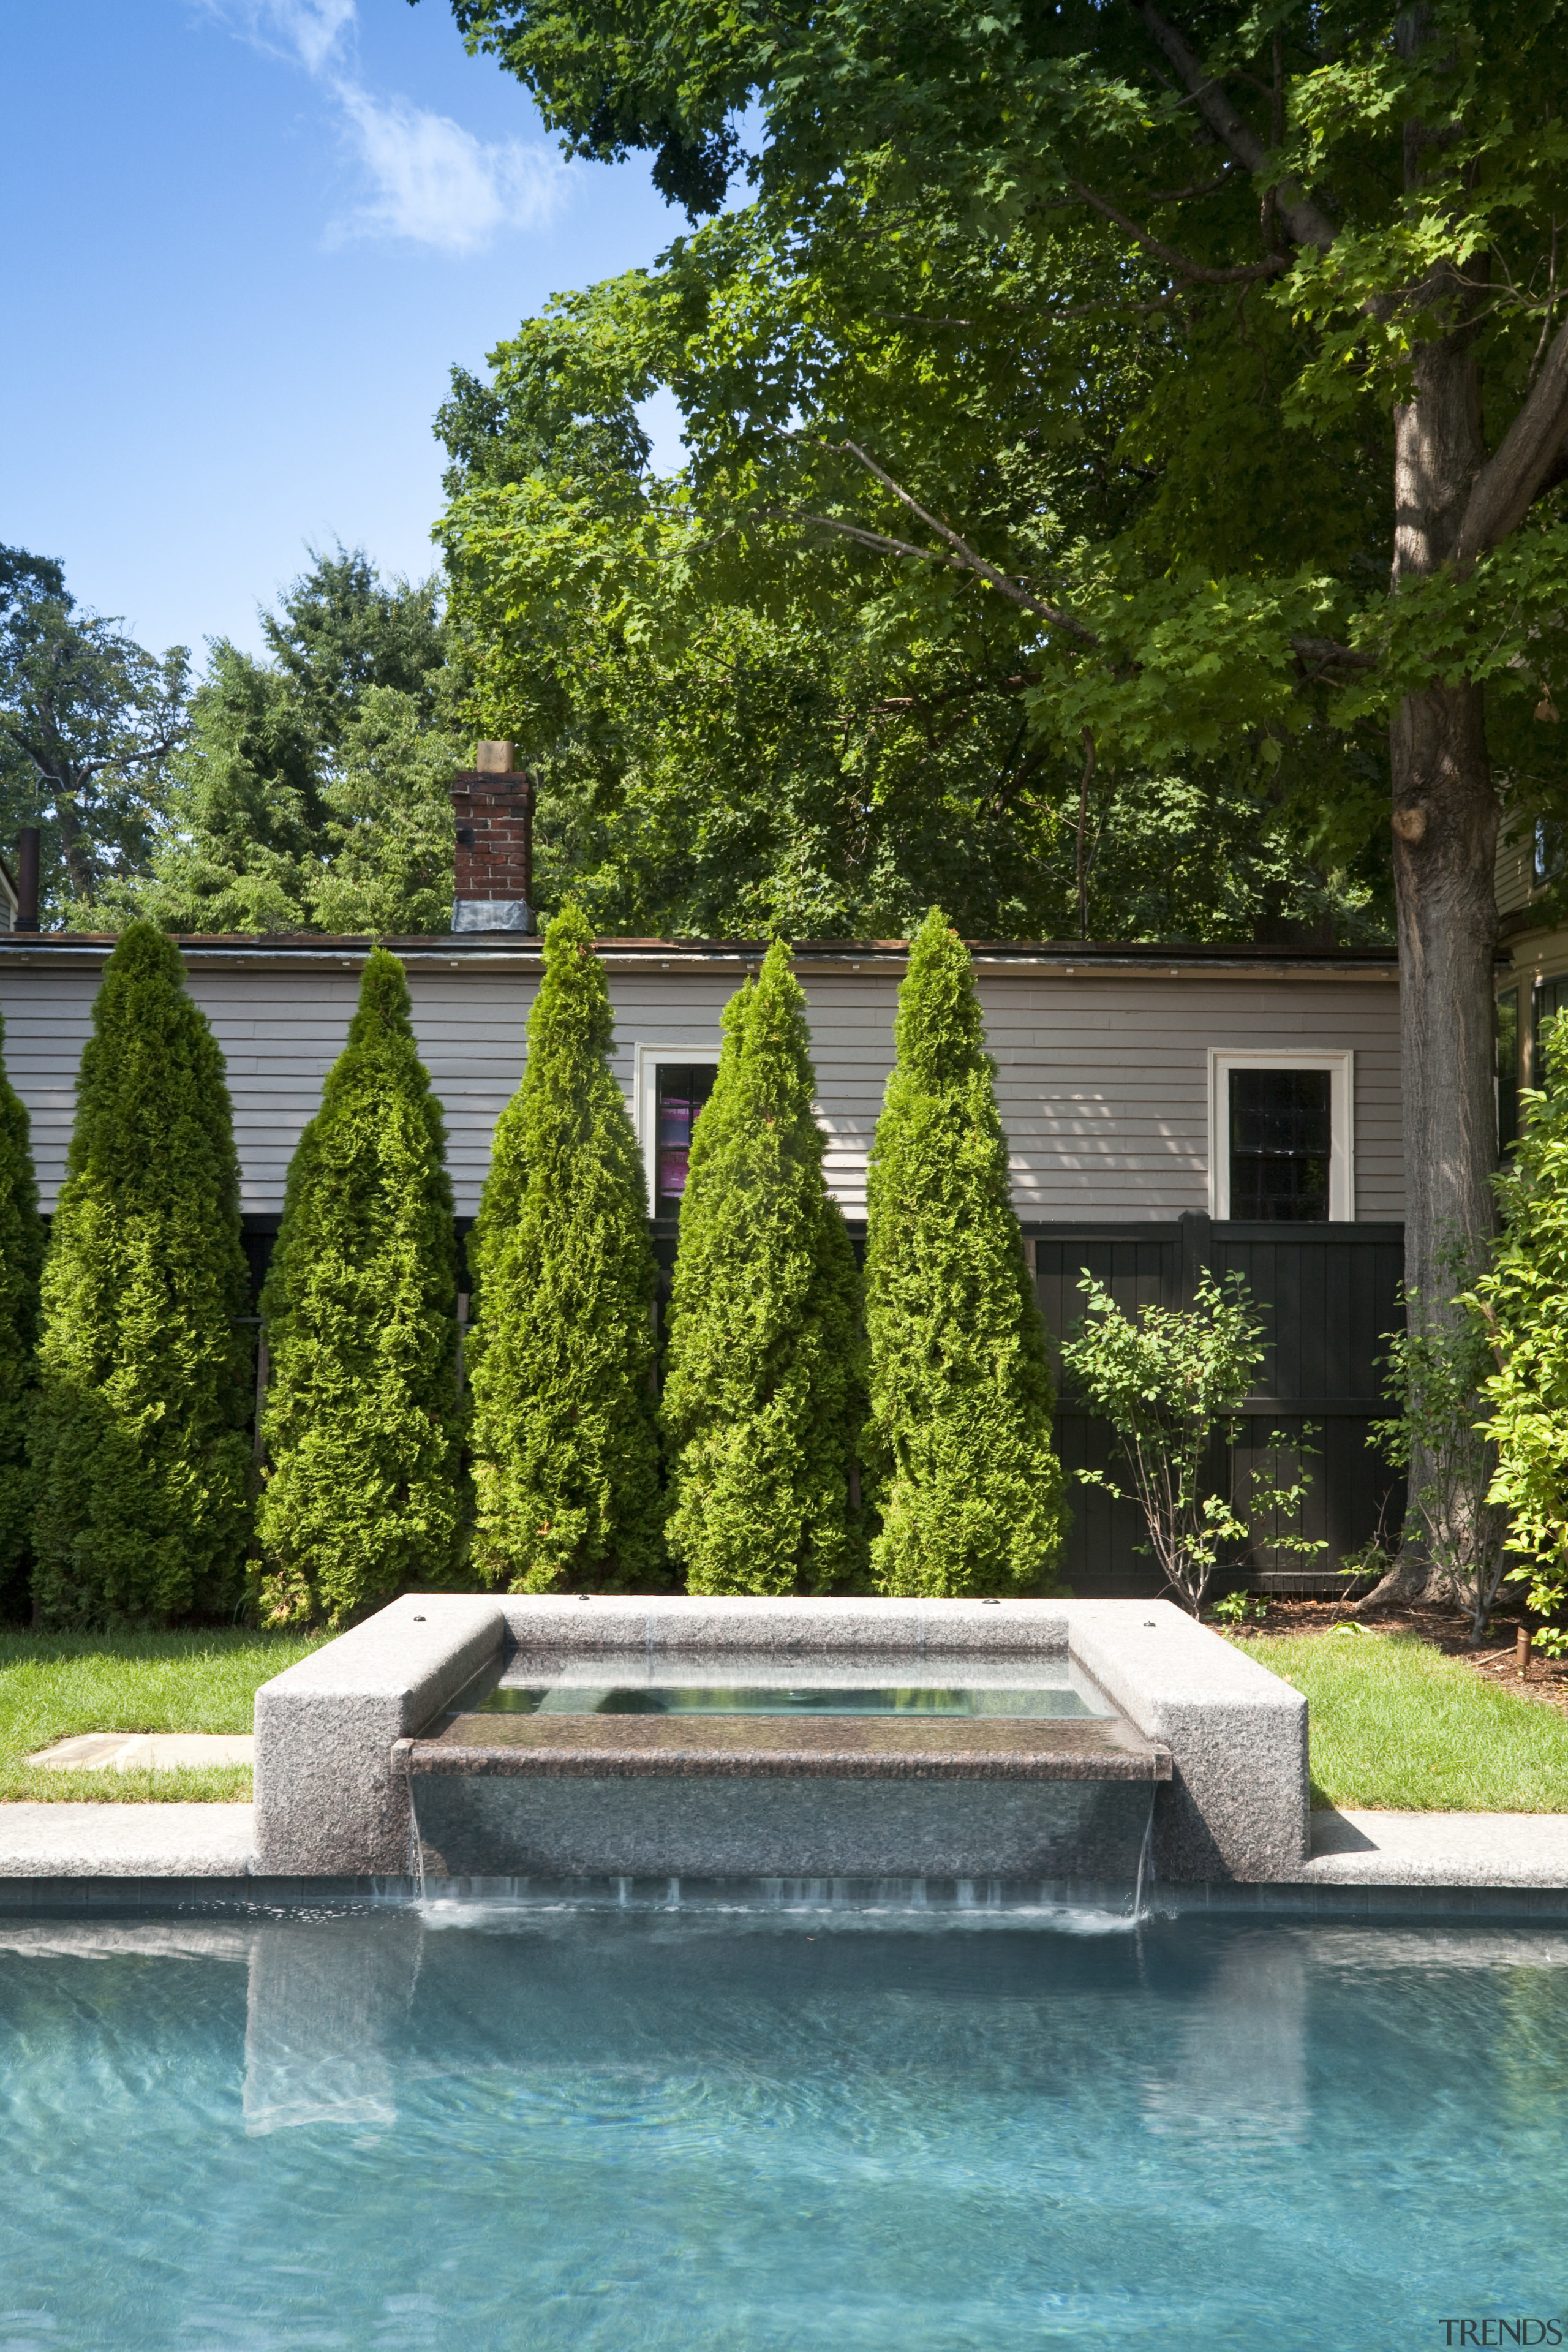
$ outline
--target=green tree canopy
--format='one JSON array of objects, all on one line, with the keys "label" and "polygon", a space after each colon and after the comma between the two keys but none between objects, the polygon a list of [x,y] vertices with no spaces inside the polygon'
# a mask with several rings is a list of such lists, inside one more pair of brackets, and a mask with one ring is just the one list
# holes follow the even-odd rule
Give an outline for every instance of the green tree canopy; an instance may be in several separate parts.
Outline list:
[{"label": "green tree canopy", "polygon": [[667,1538],[692,1591],[723,1593],[826,1592],[855,1584],[863,1570],[864,1539],[851,1489],[864,1403],[858,1277],[844,1221],[823,1177],[825,1139],[812,1111],[815,1088],[804,992],[792,973],[788,946],[775,940],[760,970],[725,1007],[721,1059],[712,1094],[694,1129],[670,1307],[663,1415],[670,1450],[672,1507]]},{"label": "green tree canopy", "polygon": [[119,878],[141,870],[147,861],[166,789],[169,762],[184,737],[187,655],[182,646],[155,656],[119,631],[112,621],[82,610],[67,590],[61,564],[16,548],[0,548],[0,826],[8,844],[21,826],[36,824],[40,832],[40,899],[44,920],[71,916],[92,928],[99,897]]},{"label": "green tree canopy", "polygon": [[[652,148],[666,185],[701,216],[724,200],[726,168],[751,137],[752,200],[679,239],[658,267],[568,299],[540,331],[593,365],[614,352],[633,397],[674,389],[691,455],[687,495],[700,530],[687,572],[743,570],[752,597],[849,569],[904,626],[965,646],[983,611],[1010,617],[1016,672],[1042,743],[1156,773],[1243,745],[1284,791],[1320,801],[1327,834],[1365,835],[1369,776],[1386,761],[1404,975],[1408,1288],[1433,1300],[1442,1237],[1490,1227],[1494,777],[1523,799],[1566,791],[1553,689],[1564,679],[1568,356],[1558,247],[1568,206],[1568,6],[1487,0],[1287,0],[1265,9],[1011,0],[978,15],[957,0],[849,0],[833,8],[735,9],[705,0],[454,0],[469,44],[494,50],[582,153]],[[505,564],[503,498],[453,510],[457,561]],[[628,627],[653,599],[626,588]]]},{"label": "green tree canopy", "polygon": [[527,1060],[521,1086],[498,1123],[480,1212],[468,1245],[478,1316],[469,1344],[477,1520],[475,1560],[481,1576],[516,1591],[656,1588],[664,1580],[652,1320],[656,1281],[641,1159],[622,1092],[609,1066],[614,1018],[588,921],[571,906],[553,918],[545,934],[542,980],[530,1016]]},{"label": "green tree canopy", "polygon": [[[1246,740],[1163,768],[1094,757],[1040,724],[1038,664],[1020,650],[1016,611],[993,597],[922,610],[879,586],[862,558],[715,534],[687,486],[649,474],[632,402],[649,363],[623,287],[611,287],[529,326],[496,352],[489,384],[458,372],[440,424],[453,456],[445,532],[456,608],[476,657],[483,730],[512,738],[541,781],[536,868],[542,898],[576,894],[605,928],[642,934],[731,935],[777,927],[798,936],[906,935],[938,897],[968,936],[1358,938],[1390,925],[1387,840],[1372,821],[1386,788],[1386,763],[1373,747],[1346,747],[1321,728],[1283,772]],[[1338,797],[1321,790],[1323,760],[1331,760]]]},{"label": "green tree canopy", "polygon": [[262,623],[271,658],[261,662],[222,639],[212,646],[206,672],[192,699],[190,741],[174,761],[166,809],[151,851],[150,871],[105,893],[92,920],[100,927],[140,913],[175,931],[419,933],[447,928],[454,882],[449,777],[472,753],[456,722],[460,677],[447,660],[448,640],[433,583],[382,582],[362,552],[317,556]]},{"label": "green tree canopy", "polygon": [[39,1276],[45,1238],[30,1154],[28,1115],[0,1065],[0,1611],[22,1599],[18,1580],[30,1534],[31,1484],[26,1457],[26,1439],[35,1376]]},{"label": "green tree canopy", "polygon": [[939,909],[931,910],[913,943],[899,1001],[894,1063],[868,1166],[866,1312],[872,1370],[867,1448],[878,1474],[882,1526],[870,1552],[876,1588],[889,1593],[954,1596],[1030,1593],[1048,1587],[1066,1529],[1062,1474],[1052,1439],[1054,1400],[1042,1326],[1010,1197],[1006,1148],[968,953]]},{"label": "green tree canopy", "polygon": [[75,1126],[43,1269],[37,1398],[32,1422],[34,1598],[42,1623],[64,1629],[161,1625],[182,1617],[227,1612],[240,1595],[250,1523],[248,1427],[253,1403],[247,1266],[240,1241],[238,1171],[222,1056],[204,1017],[185,992],[179,952],[152,925],[130,925],[106,963],[79,1076]]},{"label": "green tree canopy", "polygon": [[407,980],[397,958],[378,948],[367,959],[350,1034],[290,1163],[285,1206],[261,1301],[272,1365],[263,1429],[270,1461],[257,1521],[262,1555],[256,1587],[265,1622],[338,1623],[405,1591],[453,1581],[462,1519],[459,1486],[456,1247],[442,1116],[414,1041]]}]

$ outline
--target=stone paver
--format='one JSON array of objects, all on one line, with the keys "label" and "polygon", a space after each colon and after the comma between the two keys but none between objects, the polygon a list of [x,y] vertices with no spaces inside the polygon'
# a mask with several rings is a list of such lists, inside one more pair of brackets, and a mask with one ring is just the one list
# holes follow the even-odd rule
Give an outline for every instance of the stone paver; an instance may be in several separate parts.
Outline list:
[{"label": "stone paver", "polygon": [[254,1735],[153,1734],[105,1733],[79,1735],[26,1759],[29,1765],[47,1769],[139,1770],[219,1765],[252,1765],[254,1759]]},{"label": "stone paver", "polygon": [[1299,1875],[1300,1881],[1317,1885],[1463,1887],[1568,1887],[1568,1813],[1528,1814],[1328,1811],[1311,1815],[1312,1853]]},{"label": "stone paver", "polygon": [[76,1877],[148,1877],[233,1878],[250,1871],[254,1840],[252,1805],[237,1803],[0,1803],[0,1878]]}]

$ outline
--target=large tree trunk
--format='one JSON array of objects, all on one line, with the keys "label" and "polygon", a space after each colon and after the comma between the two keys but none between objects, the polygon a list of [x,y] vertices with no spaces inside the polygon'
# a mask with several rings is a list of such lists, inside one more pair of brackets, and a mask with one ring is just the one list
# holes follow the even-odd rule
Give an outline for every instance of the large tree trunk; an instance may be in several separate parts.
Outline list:
[{"label": "large tree trunk", "polygon": [[1496,1155],[1494,961],[1497,931],[1494,878],[1498,808],[1489,772],[1480,689],[1473,687],[1432,685],[1405,698],[1393,721],[1394,855],[1399,930],[1405,1209],[1405,1283],[1426,1303],[1437,1297],[1444,1248],[1457,1243],[1473,1249],[1493,1232]]},{"label": "large tree trunk", "polygon": [[[1493,1178],[1497,1154],[1493,964],[1497,934],[1494,873],[1499,809],[1490,779],[1480,688],[1436,681],[1405,697],[1391,724],[1394,861],[1399,933],[1405,1212],[1405,1284],[1412,1318],[1424,1325],[1446,1314],[1454,1276],[1443,1261],[1458,1248],[1473,1263],[1495,1228]],[[1480,426],[1479,388],[1467,324],[1417,349],[1415,400],[1396,414],[1394,590],[1436,570],[1449,558],[1472,484],[1486,457]],[[1434,1590],[1418,1509],[1407,1513],[1399,1562],[1363,1607],[1439,1596]],[[1413,1496],[1429,1475],[1419,1455],[1410,1465]]]}]

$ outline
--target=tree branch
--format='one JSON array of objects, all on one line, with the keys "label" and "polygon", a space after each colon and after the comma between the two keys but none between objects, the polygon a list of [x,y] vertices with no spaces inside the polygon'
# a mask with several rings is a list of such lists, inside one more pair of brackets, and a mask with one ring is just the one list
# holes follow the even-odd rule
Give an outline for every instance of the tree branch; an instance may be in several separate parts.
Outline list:
[{"label": "tree branch", "polygon": [[[868,452],[850,440],[834,444],[816,436],[786,434],[780,437],[808,442],[828,452],[851,454],[904,506],[946,543],[935,550],[835,517],[796,509],[767,509],[767,518],[825,528],[878,552],[890,553],[975,573],[1021,608],[1032,612],[1089,649],[1102,649],[1104,641],[1100,635],[1058,607],[1053,606],[977,554],[963,540],[904,490]],[[1321,670],[1334,667],[1370,671],[1379,667],[1378,657],[1329,639],[1301,636],[1288,640],[1293,652]]]},{"label": "tree branch", "polygon": [[1080,940],[1088,939],[1087,901],[1088,878],[1085,863],[1085,835],[1089,793],[1095,770],[1095,741],[1091,731],[1087,726],[1081,730],[1086,757],[1080,783],[1076,835],[1076,852],[1075,867]]},{"label": "tree branch", "polygon": [[1302,660],[1315,665],[1318,670],[1338,667],[1368,670],[1378,667],[1378,656],[1342,646],[1332,640],[1304,637],[1296,637],[1289,640],[1291,648]]},{"label": "tree branch", "polygon": [[1248,281],[1280,274],[1291,266],[1284,256],[1270,253],[1263,263],[1216,270],[1199,264],[1161,242],[1108,200],[1077,181],[1067,183],[1082,201],[1110,219],[1143,248],[1183,275],[1198,283],[1222,285]]},{"label": "tree branch", "polygon": [[[1254,177],[1267,178],[1269,172],[1269,152],[1232,105],[1219,80],[1206,72],[1200,59],[1148,0],[1130,0],[1150,36],[1185,85],[1206,125]],[[1295,244],[1326,252],[1333,245],[1337,233],[1334,225],[1294,179],[1276,184],[1278,216]]]},{"label": "tree branch", "polygon": [[[977,574],[1022,607],[1030,610],[1088,646],[1099,646],[1100,636],[1070,615],[1026,591],[970,548],[963,539],[903,489],[865,449],[848,439],[835,445],[816,436],[791,436],[784,437],[811,439],[826,451],[851,454],[893,497],[946,544],[947,555],[887,539],[887,549],[942,562]],[[866,532],[858,527],[836,523],[831,518],[809,518],[871,543],[884,535]]]},{"label": "tree branch", "polygon": [[770,518],[825,528],[878,552],[896,554],[977,574],[1015,604],[1073,635],[1087,646],[1098,647],[1101,639],[1061,610],[1047,604],[966,549],[960,552],[931,549],[836,518],[799,509],[773,509]]},{"label": "tree branch", "polygon": [[1146,199],[1149,205],[1161,206],[1179,204],[1216,193],[1239,168],[1235,162],[1225,163],[1218,174],[1208,181],[1192,184],[1184,189],[1150,192]]},{"label": "tree branch", "polygon": [[1463,570],[1516,530],[1535,499],[1559,476],[1565,437],[1568,434],[1568,327],[1566,323],[1556,335],[1532,387],[1499,448],[1480,470],[1472,485],[1454,551],[1454,561]]}]

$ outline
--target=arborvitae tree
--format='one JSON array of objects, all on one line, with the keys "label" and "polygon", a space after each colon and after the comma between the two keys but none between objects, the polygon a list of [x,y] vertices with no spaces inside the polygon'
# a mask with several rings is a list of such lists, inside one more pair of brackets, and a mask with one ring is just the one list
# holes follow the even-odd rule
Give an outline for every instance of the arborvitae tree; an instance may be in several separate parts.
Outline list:
[{"label": "arborvitae tree", "polygon": [[664,1419],[672,1451],[673,1508],[667,1537],[693,1591],[769,1594],[852,1587],[863,1569],[864,1541],[850,1490],[865,1402],[858,1274],[842,1216],[823,1179],[824,1138],[811,1111],[815,1087],[804,998],[782,940],[725,1010],[722,1050],[713,1092],[694,1130],[671,1303]]},{"label": "arborvitae tree", "polygon": [[[27,1423],[35,1370],[39,1280],[44,1238],[29,1150],[29,1121],[25,1108],[10,1085],[0,1062],[0,1614],[6,1613],[6,1603],[21,1600],[18,1573],[26,1550],[31,1507],[31,1484],[26,1463]],[[4,1024],[0,1022],[0,1047],[4,1042]]]},{"label": "arborvitae tree", "polygon": [[468,1247],[478,1314],[470,1345],[477,1525],[474,1558],[481,1574],[515,1591],[647,1589],[664,1581],[652,1318],[656,1282],[640,1153],[621,1090],[608,1066],[614,1019],[589,921],[571,905],[552,920],[545,938],[542,982],[530,1018],[527,1063],[520,1088],[498,1124],[480,1213]]},{"label": "arborvitae tree", "polygon": [[456,1247],[442,1115],[416,1048],[404,966],[379,948],[368,957],[350,1034],[290,1164],[284,1210],[261,1300],[272,1367],[263,1424],[270,1463],[258,1514],[260,1612],[268,1623],[322,1622],[334,1626],[405,1590],[452,1582],[460,1533]]},{"label": "arborvitae tree", "polygon": [[78,1081],[75,1129],[43,1270],[38,1393],[32,1420],[34,1594],[40,1622],[60,1628],[149,1626],[231,1609],[240,1591],[251,1519],[249,1423],[253,1399],[247,1273],[240,1240],[238,1171],[222,1056],[204,1017],[185,992],[180,954],[152,925],[132,923],[106,964]]},{"label": "arborvitae tree", "polygon": [[937,1596],[1024,1594],[1047,1587],[1066,1528],[1063,1480],[1052,1437],[1053,1392],[1041,1324],[1010,1199],[1007,1155],[968,951],[939,910],[931,909],[913,943],[898,1005],[896,1065],[889,1078],[869,1164],[866,1317],[871,1349],[871,1424],[882,1526],[872,1549],[873,1581],[882,1592]]}]

